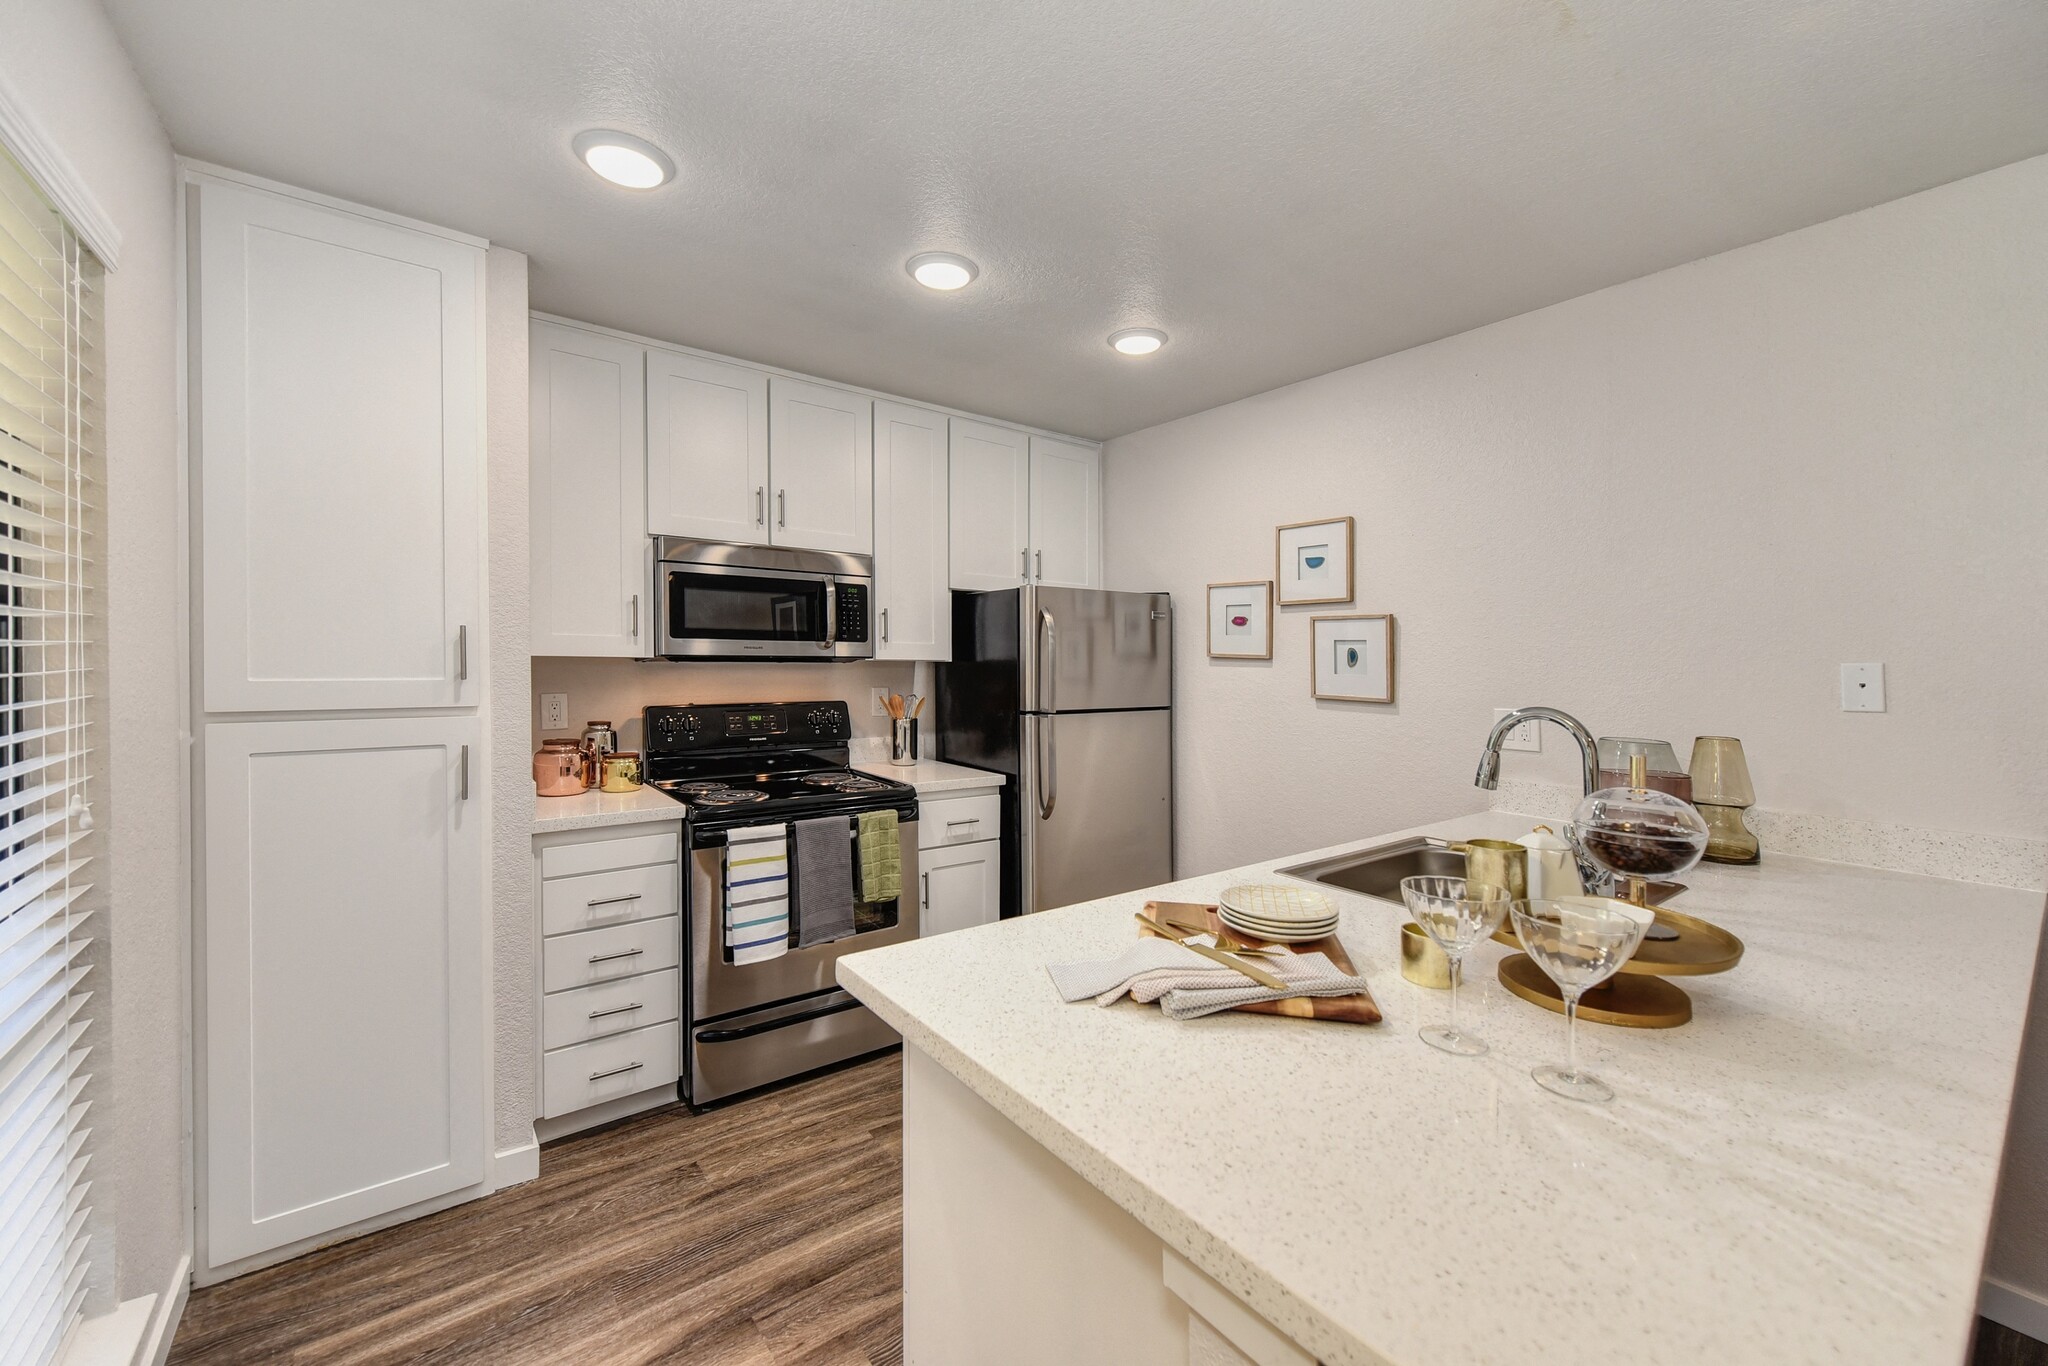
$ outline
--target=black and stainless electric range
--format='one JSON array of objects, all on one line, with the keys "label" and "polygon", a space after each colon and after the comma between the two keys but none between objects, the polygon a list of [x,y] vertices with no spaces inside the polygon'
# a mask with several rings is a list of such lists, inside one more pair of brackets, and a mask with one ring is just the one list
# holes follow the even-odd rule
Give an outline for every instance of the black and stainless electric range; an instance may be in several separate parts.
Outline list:
[{"label": "black and stainless electric range", "polygon": [[[649,784],[684,804],[683,1004],[682,1093],[696,1107],[898,1044],[897,1033],[836,984],[833,965],[845,954],[919,937],[916,790],[907,784],[854,771],[849,765],[850,711],[844,702],[645,708],[644,773]],[[735,964],[722,935],[727,835],[734,829],[829,817],[844,819],[851,840],[859,814],[885,809],[898,812],[903,896],[882,904],[855,900],[854,934],[830,944],[796,948],[797,918],[792,904],[789,948],[766,961]]]}]

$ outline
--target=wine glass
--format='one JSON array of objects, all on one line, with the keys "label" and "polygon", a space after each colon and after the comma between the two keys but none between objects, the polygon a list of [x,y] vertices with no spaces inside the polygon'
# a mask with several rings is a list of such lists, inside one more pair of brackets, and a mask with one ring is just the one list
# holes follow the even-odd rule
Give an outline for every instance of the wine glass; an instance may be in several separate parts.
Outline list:
[{"label": "wine glass", "polygon": [[1556,983],[1565,1002],[1567,1018],[1567,1066],[1545,1065],[1532,1069],[1532,1077],[1547,1090],[1575,1100],[1606,1103],[1615,1093],[1603,1081],[1579,1069],[1576,1048],[1576,1021],[1581,994],[1609,978],[1627,962],[1640,943],[1651,920],[1637,908],[1605,897],[1569,897],[1552,900],[1516,900],[1511,908],[1515,930],[1529,956]]},{"label": "wine glass", "polygon": [[1509,903],[1504,889],[1483,884],[1468,885],[1464,877],[1412,876],[1400,881],[1404,900],[1413,919],[1443,951],[1450,963],[1450,1014],[1448,1026],[1428,1026],[1417,1031],[1424,1041],[1444,1051],[1463,1056],[1477,1056],[1489,1051],[1484,1041],[1458,1028],[1458,996],[1463,955],[1498,929],[1508,913]]}]

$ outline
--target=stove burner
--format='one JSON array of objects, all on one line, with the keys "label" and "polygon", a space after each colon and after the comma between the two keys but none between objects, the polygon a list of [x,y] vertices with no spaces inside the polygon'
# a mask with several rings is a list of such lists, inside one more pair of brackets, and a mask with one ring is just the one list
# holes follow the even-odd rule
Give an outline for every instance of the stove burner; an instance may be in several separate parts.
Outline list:
[{"label": "stove burner", "polygon": [[887,790],[887,784],[872,778],[849,772],[835,773],[822,773],[804,777],[801,781],[806,785],[847,793],[855,793]]},{"label": "stove burner", "polygon": [[691,804],[707,806],[724,806],[754,803],[768,800],[768,794],[757,791],[750,791],[712,785],[707,789],[690,794],[688,799]]},{"label": "stove burner", "polygon": [[730,784],[723,780],[695,780],[669,783],[665,785],[667,790],[679,796],[693,796],[711,793],[720,793],[730,790]]}]

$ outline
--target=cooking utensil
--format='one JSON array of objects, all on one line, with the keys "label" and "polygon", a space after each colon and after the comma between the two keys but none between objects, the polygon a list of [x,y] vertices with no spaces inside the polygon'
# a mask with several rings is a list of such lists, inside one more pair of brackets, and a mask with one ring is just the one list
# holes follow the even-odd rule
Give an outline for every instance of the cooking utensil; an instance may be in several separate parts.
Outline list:
[{"label": "cooking utensil", "polygon": [[1216,949],[1190,941],[1193,937],[1173,930],[1143,912],[1136,912],[1135,918],[1155,932],[1202,956],[1238,971],[1260,985],[1273,990],[1287,990],[1285,981],[1254,965]]}]

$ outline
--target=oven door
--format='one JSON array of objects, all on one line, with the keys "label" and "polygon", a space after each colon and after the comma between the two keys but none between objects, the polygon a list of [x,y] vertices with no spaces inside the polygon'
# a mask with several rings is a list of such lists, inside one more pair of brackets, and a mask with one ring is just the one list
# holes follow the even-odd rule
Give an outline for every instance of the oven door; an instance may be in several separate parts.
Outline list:
[{"label": "oven door", "polygon": [[835,963],[843,955],[920,937],[918,898],[917,821],[912,819],[899,822],[903,896],[886,906],[860,908],[855,922],[874,925],[830,944],[786,950],[780,957],[741,966],[728,962],[720,936],[725,848],[723,834],[691,835],[685,912],[690,984],[689,1018],[701,1022],[836,989]]}]

